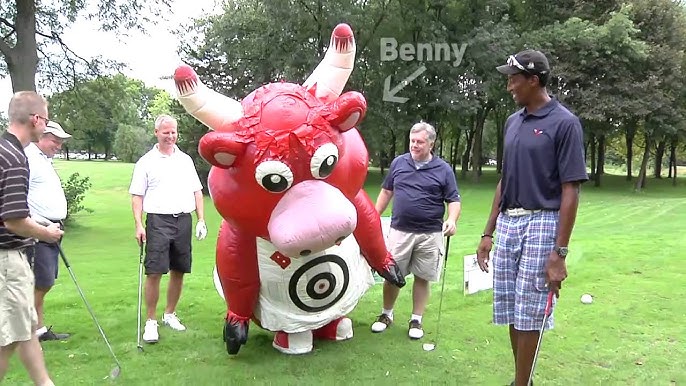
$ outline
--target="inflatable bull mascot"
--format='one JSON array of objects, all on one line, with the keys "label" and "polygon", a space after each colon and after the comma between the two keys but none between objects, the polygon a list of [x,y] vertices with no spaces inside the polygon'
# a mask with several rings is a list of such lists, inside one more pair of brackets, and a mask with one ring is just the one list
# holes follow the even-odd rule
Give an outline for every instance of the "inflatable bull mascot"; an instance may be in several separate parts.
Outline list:
[{"label": "inflatable bull mascot", "polygon": [[222,218],[216,250],[216,271],[228,308],[223,336],[229,354],[235,355],[247,340],[250,319],[260,327],[275,332],[272,346],[285,354],[301,354],[313,351],[313,339],[342,340],[353,338],[353,324],[347,316],[374,282],[370,267],[399,288],[406,283],[385,245],[379,217],[371,200],[362,188],[367,175],[368,153],[356,126],[365,116],[366,101],[359,92],[341,93],[354,66],[355,44],[352,29],[344,23],[334,29],[326,56],[303,85],[282,82],[269,84],[259,88],[239,102],[208,89],[189,66],[181,65],[174,75],[179,100],[187,112],[212,130],[203,136],[199,145],[199,154],[212,165],[207,186],[214,204]]}]

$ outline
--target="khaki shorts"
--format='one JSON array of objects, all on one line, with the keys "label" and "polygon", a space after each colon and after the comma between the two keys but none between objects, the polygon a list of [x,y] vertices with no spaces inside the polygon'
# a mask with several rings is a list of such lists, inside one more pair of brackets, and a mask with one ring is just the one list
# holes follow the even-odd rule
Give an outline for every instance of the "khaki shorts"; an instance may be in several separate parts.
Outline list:
[{"label": "khaki shorts", "polygon": [[403,275],[406,276],[411,273],[420,278],[429,281],[439,281],[444,260],[444,244],[442,232],[426,233],[414,233],[401,231],[391,228],[388,237],[388,242],[391,254],[395,260]]},{"label": "khaki shorts", "polygon": [[0,348],[16,342],[27,341],[31,339],[37,323],[37,316],[34,304],[34,276],[25,252],[17,250],[0,250]]}]

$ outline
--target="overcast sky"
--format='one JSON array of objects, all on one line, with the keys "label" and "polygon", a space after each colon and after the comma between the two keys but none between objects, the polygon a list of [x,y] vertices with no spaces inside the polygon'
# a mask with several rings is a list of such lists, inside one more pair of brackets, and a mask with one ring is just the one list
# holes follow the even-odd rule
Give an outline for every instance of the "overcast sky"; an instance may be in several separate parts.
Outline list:
[{"label": "overcast sky", "polygon": [[[97,24],[79,20],[66,30],[63,39],[70,48],[81,56],[87,58],[98,55],[123,62],[128,65],[128,69],[122,71],[128,76],[142,80],[149,86],[155,86],[173,92],[173,80],[160,80],[160,76],[171,75],[180,61],[177,51],[178,39],[169,32],[175,25],[208,12],[212,13],[221,9],[214,4],[222,2],[218,0],[174,0],[172,6],[173,14],[168,16],[169,21],[156,26],[146,35],[136,32],[130,32],[130,36],[121,42],[116,38],[114,32],[106,33],[97,31]],[[12,95],[11,81],[9,75],[0,80],[0,109],[6,116],[9,102]]]}]

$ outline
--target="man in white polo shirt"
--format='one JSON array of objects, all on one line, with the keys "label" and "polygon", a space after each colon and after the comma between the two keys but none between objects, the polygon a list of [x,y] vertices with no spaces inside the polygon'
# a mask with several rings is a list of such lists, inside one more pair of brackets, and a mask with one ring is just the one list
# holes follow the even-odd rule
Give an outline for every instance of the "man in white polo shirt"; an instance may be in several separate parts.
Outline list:
[{"label": "man in white polo shirt", "polygon": [[[195,210],[197,218],[196,230],[195,234],[198,240],[204,239],[208,233],[204,220],[202,186],[192,159],[176,146],[177,134],[177,121],[169,115],[160,115],[155,121],[155,132],[158,142],[151,150],[140,158],[135,166],[129,191],[132,196],[132,206],[136,229],[136,238],[140,244],[146,242],[145,271],[145,297],[147,318],[142,339],[148,343],[156,343],[159,338],[156,308],[159,297],[159,290],[161,275],[170,273],[167,301],[162,322],[178,332],[186,329],[177,316],[175,310],[181,294],[184,273],[191,273],[191,250],[192,222],[191,213]],[[145,225],[143,225],[142,212],[146,213]]]},{"label": "man in white polo shirt", "polygon": [[[38,142],[29,144],[25,149],[29,165],[30,173],[28,196],[28,204],[31,217],[36,221],[43,224],[54,223],[60,224],[67,216],[67,201],[58,175],[53,167],[52,160],[55,154],[60,151],[63,141],[71,137],[57,122],[49,121]],[[33,263],[33,270],[35,278],[35,296],[34,300],[38,323],[36,333],[40,341],[63,340],[68,338],[69,334],[56,333],[44,325],[44,298],[53,286],[58,275],[59,257],[59,250],[55,244],[38,241],[29,251],[29,256]]]}]

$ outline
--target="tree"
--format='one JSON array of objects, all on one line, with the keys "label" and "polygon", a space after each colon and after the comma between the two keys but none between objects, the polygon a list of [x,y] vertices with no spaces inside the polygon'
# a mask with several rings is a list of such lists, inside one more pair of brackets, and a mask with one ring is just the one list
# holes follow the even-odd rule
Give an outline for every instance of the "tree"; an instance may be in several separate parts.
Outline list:
[{"label": "tree", "polygon": [[127,124],[121,124],[117,130],[114,143],[114,149],[119,160],[129,163],[134,163],[144,154],[148,151],[154,142],[154,139],[151,132],[139,126],[134,126]]},{"label": "tree", "polygon": [[9,118],[3,113],[5,112],[0,112],[0,130],[4,131],[7,128],[9,124]]},{"label": "tree", "polygon": [[62,124],[67,130],[71,130],[74,140],[70,145],[72,149],[77,148],[88,150],[89,155],[96,151],[105,153],[107,159],[112,152],[116,133],[121,125],[129,125],[137,127],[144,127],[146,122],[150,122],[150,109],[157,93],[162,90],[147,87],[140,81],[129,78],[123,75],[105,76],[79,82],[72,88],[52,95],[49,99],[53,119]]},{"label": "tree", "polygon": [[[119,31],[123,29],[137,28],[143,30],[143,25],[153,23],[161,16],[162,12],[169,9],[169,0],[45,0],[9,0],[0,3],[0,53],[4,61],[4,68],[10,75],[14,92],[25,90],[36,90],[36,75],[39,67],[53,75],[44,80],[48,82],[62,82],[70,85],[80,73],[86,72],[93,76],[101,73],[103,69],[114,64],[98,59],[88,61],[80,57],[65,44],[61,37],[64,28],[81,16],[90,19],[97,19],[102,23],[101,29],[107,31]],[[62,55],[47,54],[47,49],[52,45],[58,45]],[[80,67],[86,67],[84,72]]]}]

